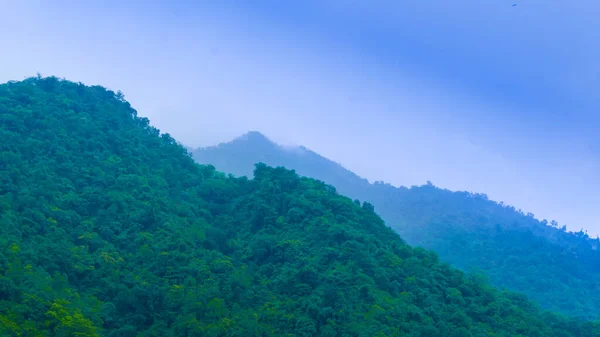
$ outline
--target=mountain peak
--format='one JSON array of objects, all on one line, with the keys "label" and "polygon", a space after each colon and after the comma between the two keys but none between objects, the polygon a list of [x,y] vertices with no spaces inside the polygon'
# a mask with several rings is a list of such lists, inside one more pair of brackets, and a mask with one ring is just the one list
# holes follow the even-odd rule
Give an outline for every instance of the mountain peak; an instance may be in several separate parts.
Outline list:
[{"label": "mountain peak", "polygon": [[233,140],[233,142],[242,141],[253,143],[267,143],[272,144],[276,144],[266,136],[265,135],[258,131],[250,131]]}]

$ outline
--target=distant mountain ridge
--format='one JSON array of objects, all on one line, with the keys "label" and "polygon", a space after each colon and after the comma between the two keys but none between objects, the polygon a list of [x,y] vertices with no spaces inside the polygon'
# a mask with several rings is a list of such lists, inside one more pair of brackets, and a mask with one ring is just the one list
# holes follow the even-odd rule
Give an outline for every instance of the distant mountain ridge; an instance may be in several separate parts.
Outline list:
[{"label": "distant mountain ridge", "polygon": [[271,166],[281,166],[294,170],[300,175],[318,179],[335,187],[338,192],[352,198],[367,201],[374,205],[377,213],[410,244],[432,249],[438,253],[442,259],[466,270],[485,271],[495,285],[524,293],[537,301],[547,308],[586,318],[600,317],[600,252],[596,249],[600,240],[589,238],[585,232],[567,232],[565,227],[560,228],[556,222],[537,221],[533,216],[509,206],[489,200],[486,195],[466,192],[454,192],[438,188],[430,184],[408,188],[398,187],[379,181],[372,184],[342,166],[304,147],[297,147],[297,151],[277,144],[259,132],[252,131],[229,142],[192,151],[193,159],[202,164],[212,164],[218,170],[236,175],[250,177],[255,163],[262,162]]},{"label": "distant mountain ridge", "polygon": [[[192,150],[192,156],[199,163],[212,165],[218,169],[236,176],[243,176],[252,177],[254,167],[254,163],[262,162],[271,166],[281,166],[294,169],[298,174],[324,181],[333,186],[342,188],[341,193],[349,195],[359,193],[358,189],[368,188],[370,182],[345,168],[340,164],[330,160],[303,146],[288,147],[275,143],[263,134],[257,131],[250,131],[230,142],[223,143],[213,146]],[[357,190],[344,190],[345,186],[356,186]],[[328,175],[324,175],[322,171],[327,171]],[[223,155],[228,153],[233,155]]]}]

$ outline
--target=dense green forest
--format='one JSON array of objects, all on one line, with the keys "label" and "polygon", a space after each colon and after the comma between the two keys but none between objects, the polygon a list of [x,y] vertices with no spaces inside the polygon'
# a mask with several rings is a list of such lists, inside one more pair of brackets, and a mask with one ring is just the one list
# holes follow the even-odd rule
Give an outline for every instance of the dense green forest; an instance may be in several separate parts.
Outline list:
[{"label": "dense green forest", "polygon": [[600,336],[600,325],[543,311],[522,295],[494,289],[477,275],[470,276],[438,260],[436,253],[420,248],[411,248],[375,214],[372,204],[354,201],[337,193],[333,187],[312,179],[299,177],[294,171],[257,164],[253,179],[232,177],[195,163],[183,146],[139,117],[120,92],[49,77],[39,77],[0,85],[0,295],[0,336],[108,336],[112,337],[151,336],[432,336],[478,337],[499,336]]},{"label": "dense green forest", "polygon": [[493,285],[526,294],[547,309],[589,319],[600,318],[600,255],[598,239],[591,239],[582,231],[575,233],[569,232],[555,222],[538,221],[533,216],[509,206],[489,200],[486,195],[444,190],[429,184],[408,188],[402,187],[398,188],[382,182],[372,184],[341,166],[303,147],[292,149],[278,146],[258,132],[250,132],[236,140],[216,146],[193,150],[193,156],[199,163],[212,163],[217,169],[240,176],[251,176],[254,163],[263,162],[272,166],[283,166],[295,170],[301,175],[316,178],[334,186],[342,194],[370,202],[375,206],[376,212],[410,244],[433,250],[440,255],[440,259],[464,270],[482,272],[489,277]]}]

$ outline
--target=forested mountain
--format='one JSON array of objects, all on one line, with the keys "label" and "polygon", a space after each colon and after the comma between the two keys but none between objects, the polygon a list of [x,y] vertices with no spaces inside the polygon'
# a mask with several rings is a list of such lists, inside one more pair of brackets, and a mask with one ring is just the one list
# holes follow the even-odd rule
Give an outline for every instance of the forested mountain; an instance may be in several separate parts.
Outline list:
[{"label": "forested mountain", "polygon": [[409,188],[392,186],[379,181],[372,184],[333,162],[305,148],[293,149],[277,145],[258,132],[251,132],[233,141],[193,151],[193,157],[200,163],[211,163],[219,170],[240,176],[249,175],[255,162],[263,162],[272,166],[281,166],[296,170],[299,174],[321,180],[336,187],[339,192],[350,197],[368,201],[374,205],[377,213],[410,244],[424,247],[436,251],[442,260],[465,270],[484,271],[493,285],[524,293],[547,309],[590,319],[600,318],[600,253],[597,239],[590,239],[584,232],[572,233],[555,223],[539,222],[533,216],[509,206],[489,200],[486,195],[444,190],[429,184]]},{"label": "forested mountain", "polygon": [[293,169],[301,175],[321,180],[336,187],[343,194],[351,196],[362,194],[370,185],[368,180],[362,178],[337,163],[333,162],[302,146],[296,147],[284,147],[276,144],[261,133],[256,131],[251,131],[228,143],[224,143],[214,146],[192,150],[192,156],[198,163],[212,165],[221,171],[238,176],[252,177],[254,164],[261,162],[274,167],[281,166]]},{"label": "forested mountain", "polygon": [[509,336],[600,336],[600,325],[542,311],[522,295],[496,290],[478,277],[469,276],[437,260],[437,255],[421,248],[411,248],[375,214],[371,204],[354,201],[336,193],[335,188],[312,179],[299,177],[294,171],[257,165],[252,180],[223,175],[210,166],[199,166],[173,138],[151,126],[146,118],[140,118],[120,93],[55,78],[34,78],[0,85],[0,277],[0,336],[9,336],[337,336],[454,336],[458,337]]}]

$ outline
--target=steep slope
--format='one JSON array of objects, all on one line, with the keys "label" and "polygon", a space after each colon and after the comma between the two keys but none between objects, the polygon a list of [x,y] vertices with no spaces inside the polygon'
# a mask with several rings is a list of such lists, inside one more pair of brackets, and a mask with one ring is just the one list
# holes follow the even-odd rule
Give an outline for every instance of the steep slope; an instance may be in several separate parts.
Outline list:
[{"label": "steep slope", "polygon": [[485,195],[451,191],[440,189],[430,184],[413,188],[396,187],[380,182],[371,184],[337,164],[330,161],[309,150],[302,148],[296,150],[280,147],[255,131],[231,142],[212,147],[194,150],[192,154],[196,161],[215,165],[217,169],[237,175],[248,175],[255,162],[264,162],[272,166],[282,166],[295,170],[301,175],[312,177],[333,185],[341,193],[350,197],[371,202],[385,221],[397,231],[409,244],[421,246],[436,251],[442,260],[466,270],[485,271],[494,285],[525,293],[548,309],[587,318],[600,318],[600,253],[597,239],[592,240],[583,232],[575,233],[567,232],[554,223],[540,222],[531,216],[511,207],[491,201]]},{"label": "steep slope", "polygon": [[375,214],[371,204],[355,202],[336,193],[332,187],[284,169],[257,165],[253,179],[227,177],[210,166],[200,166],[167,134],[162,135],[124,101],[122,96],[97,86],[90,87],[54,78],[33,78],[0,86],[0,256],[0,336],[410,336],[600,336],[600,324],[574,320],[541,311],[520,295],[495,290],[484,282],[438,262],[435,253],[410,247]]}]

